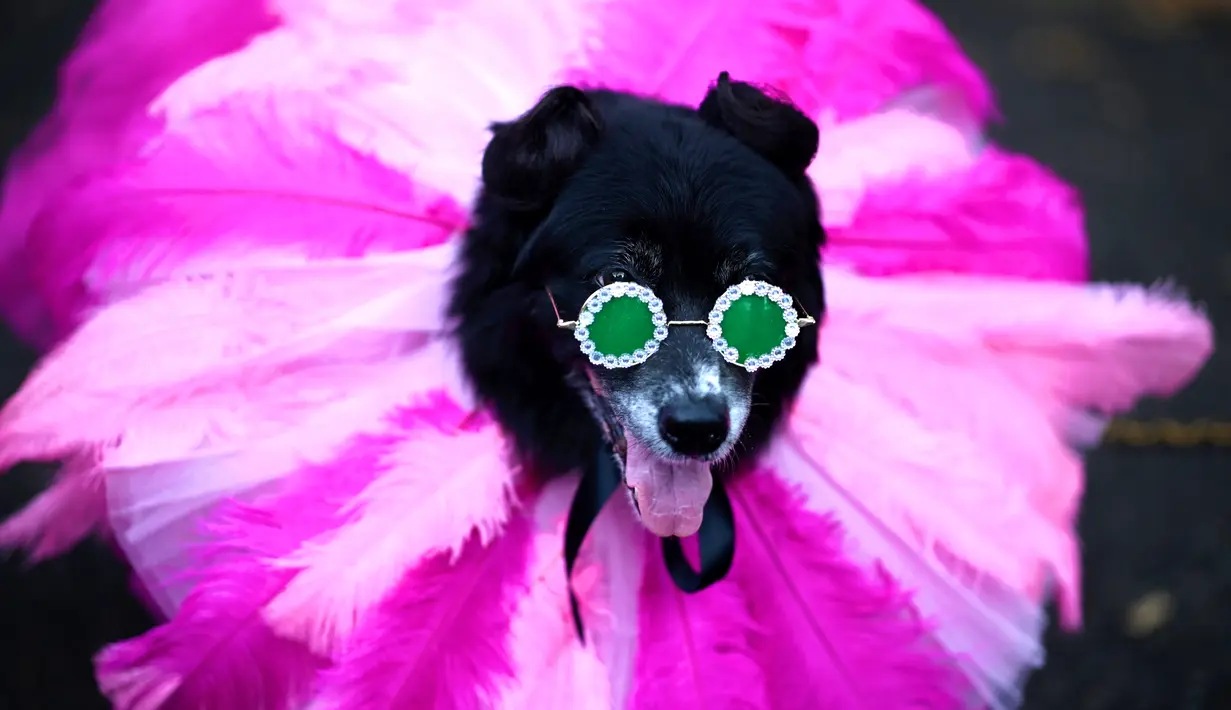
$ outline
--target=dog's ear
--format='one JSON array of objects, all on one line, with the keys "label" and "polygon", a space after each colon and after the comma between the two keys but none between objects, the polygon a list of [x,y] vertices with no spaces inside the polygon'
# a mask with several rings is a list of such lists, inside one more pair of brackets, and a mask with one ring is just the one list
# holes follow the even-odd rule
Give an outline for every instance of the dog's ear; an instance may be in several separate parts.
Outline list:
[{"label": "dog's ear", "polygon": [[819,130],[816,124],[784,97],[774,96],[751,84],[732,80],[727,72],[722,72],[701,103],[699,113],[704,121],[729,133],[768,160],[790,177],[801,177],[817,153],[819,142]]},{"label": "dog's ear", "polygon": [[553,203],[566,180],[579,169],[586,156],[598,140],[602,131],[600,119],[584,92],[572,86],[560,86],[547,91],[533,108],[512,122],[492,124],[491,129],[493,136],[484,153],[482,164],[482,178],[486,192],[499,200],[502,205],[512,210],[530,212],[546,209]]}]

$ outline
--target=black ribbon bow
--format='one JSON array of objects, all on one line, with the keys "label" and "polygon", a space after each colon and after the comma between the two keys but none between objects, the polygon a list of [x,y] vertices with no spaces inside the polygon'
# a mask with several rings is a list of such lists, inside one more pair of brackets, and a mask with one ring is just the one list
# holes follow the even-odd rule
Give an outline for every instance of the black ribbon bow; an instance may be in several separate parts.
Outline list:
[{"label": "black ribbon bow", "polygon": [[[700,553],[700,570],[694,570],[684,554],[680,538],[672,537],[662,539],[663,554],[669,573],[677,587],[687,594],[703,590],[723,578],[730,569],[734,554],[735,530],[731,503],[721,479],[715,475],[711,494],[705,505],[702,525],[697,533]],[[604,446],[599,448],[594,463],[584,471],[568,515],[564,543],[564,556],[572,617],[580,640],[585,643],[584,627],[577,598],[571,586],[571,576],[584,539],[603,507],[623,483],[611,448]]]}]

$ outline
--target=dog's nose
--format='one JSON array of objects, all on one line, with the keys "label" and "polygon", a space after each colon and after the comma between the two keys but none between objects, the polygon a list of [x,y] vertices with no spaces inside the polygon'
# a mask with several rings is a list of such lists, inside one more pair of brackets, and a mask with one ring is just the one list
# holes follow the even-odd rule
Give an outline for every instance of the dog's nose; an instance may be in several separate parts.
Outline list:
[{"label": "dog's nose", "polygon": [[659,413],[659,428],[662,438],[680,455],[697,457],[711,454],[720,448],[728,435],[729,427],[729,412],[724,400],[713,396],[700,397],[684,397],[668,403]]}]

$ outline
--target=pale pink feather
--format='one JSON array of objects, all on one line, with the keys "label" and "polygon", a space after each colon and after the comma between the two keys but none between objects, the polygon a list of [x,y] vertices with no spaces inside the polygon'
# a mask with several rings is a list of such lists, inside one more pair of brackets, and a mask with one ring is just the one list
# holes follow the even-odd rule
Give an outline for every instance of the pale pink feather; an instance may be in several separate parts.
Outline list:
[{"label": "pale pink feather", "polygon": [[940,275],[904,277],[890,280],[863,279],[831,269],[826,278],[835,296],[830,322],[891,329],[904,336],[949,340],[991,350],[1023,385],[1069,407],[1086,407],[1110,413],[1124,410],[1143,396],[1167,396],[1188,382],[1201,369],[1213,349],[1213,332],[1208,318],[1170,289],[1119,285],[1078,285]]},{"label": "pale pink feather", "polygon": [[779,710],[812,710],[818,706],[838,710],[897,710],[916,709],[953,710],[973,700],[970,690],[950,656],[930,637],[931,627],[913,608],[909,594],[880,567],[860,568],[849,560],[843,532],[835,521],[803,510],[800,494],[788,488],[767,469],[749,473],[731,486],[739,546],[728,583],[737,584],[750,605],[751,616],[764,630],[752,641],[766,675],[770,709]]},{"label": "pale pink feather", "polygon": [[375,612],[361,622],[336,667],[323,675],[320,706],[332,710],[386,710],[390,708],[414,708],[418,710],[483,710],[509,680],[513,670],[508,649],[512,605],[524,592],[525,574],[533,524],[524,512],[512,516],[501,535],[485,546],[476,531],[458,557],[447,551],[431,557],[405,576]]},{"label": "pale pink feather", "polygon": [[503,434],[493,424],[446,434],[406,432],[405,437],[382,457],[380,474],[341,509],[348,523],[320,539],[309,540],[293,552],[270,564],[302,571],[265,609],[264,618],[282,635],[305,642],[316,651],[329,656],[336,652],[368,611],[378,604],[420,560],[441,552],[456,558],[463,544],[475,534],[482,545],[488,545],[508,521],[517,469],[511,465]]},{"label": "pale pink feather", "polygon": [[22,458],[57,458],[82,447],[134,447],[144,443],[164,452],[163,457],[199,452],[220,435],[233,443],[292,416],[301,418],[310,414],[309,404],[321,405],[330,390],[339,394],[374,364],[402,360],[442,327],[443,292],[451,250],[443,247],[396,256],[298,266],[256,268],[211,278],[165,281],[101,310],[39,365],[21,391],[0,410],[0,469]]},{"label": "pale pink feather", "polygon": [[89,534],[107,529],[107,506],[104,474],[93,460],[86,457],[69,461],[57,475],[51,485],[20,511],[0,524],[0,546],[25,548],[30,562],[37,562],[66,552]]},{"label": "pale pink feather", "polygon": [[638,651],[636,676],[630,710],[708,710],[715,708],[734,710],[760,710],[767,707],[768,695],[765,677],[755,651],[766,643],[742,590],[733,582],[725,580],[692,595],[680,591],[668,575],[657,538],[649,541],[643,585],[640,591],[640,645]]}]

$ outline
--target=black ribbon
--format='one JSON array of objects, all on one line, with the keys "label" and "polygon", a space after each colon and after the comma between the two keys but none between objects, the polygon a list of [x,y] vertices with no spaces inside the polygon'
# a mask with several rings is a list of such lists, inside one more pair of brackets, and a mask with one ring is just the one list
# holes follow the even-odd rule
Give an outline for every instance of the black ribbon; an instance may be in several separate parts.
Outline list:
[{"label": "black ribbon", "polygon": [[[735,529],[731,503],[720,478],[715,477],[711,494],[705,505],[702,524],[697,534],[700,554],[700,570],[694,570],[684,554],[680,538],[671,537],[661,540],[664,557],[670,575],[678,588],[686,593],[698,592],[721,580],[730,569],[734,555]],[[584,471],[569,512],[564,539],[564,557],[569,589],[570,608],[579,639],[585,644],[584,627],[577,598],[571,586],[571,576],[586,535],[604,506],[623,483],[613,453],[608,446],[599,447],[594,463]]]}]

